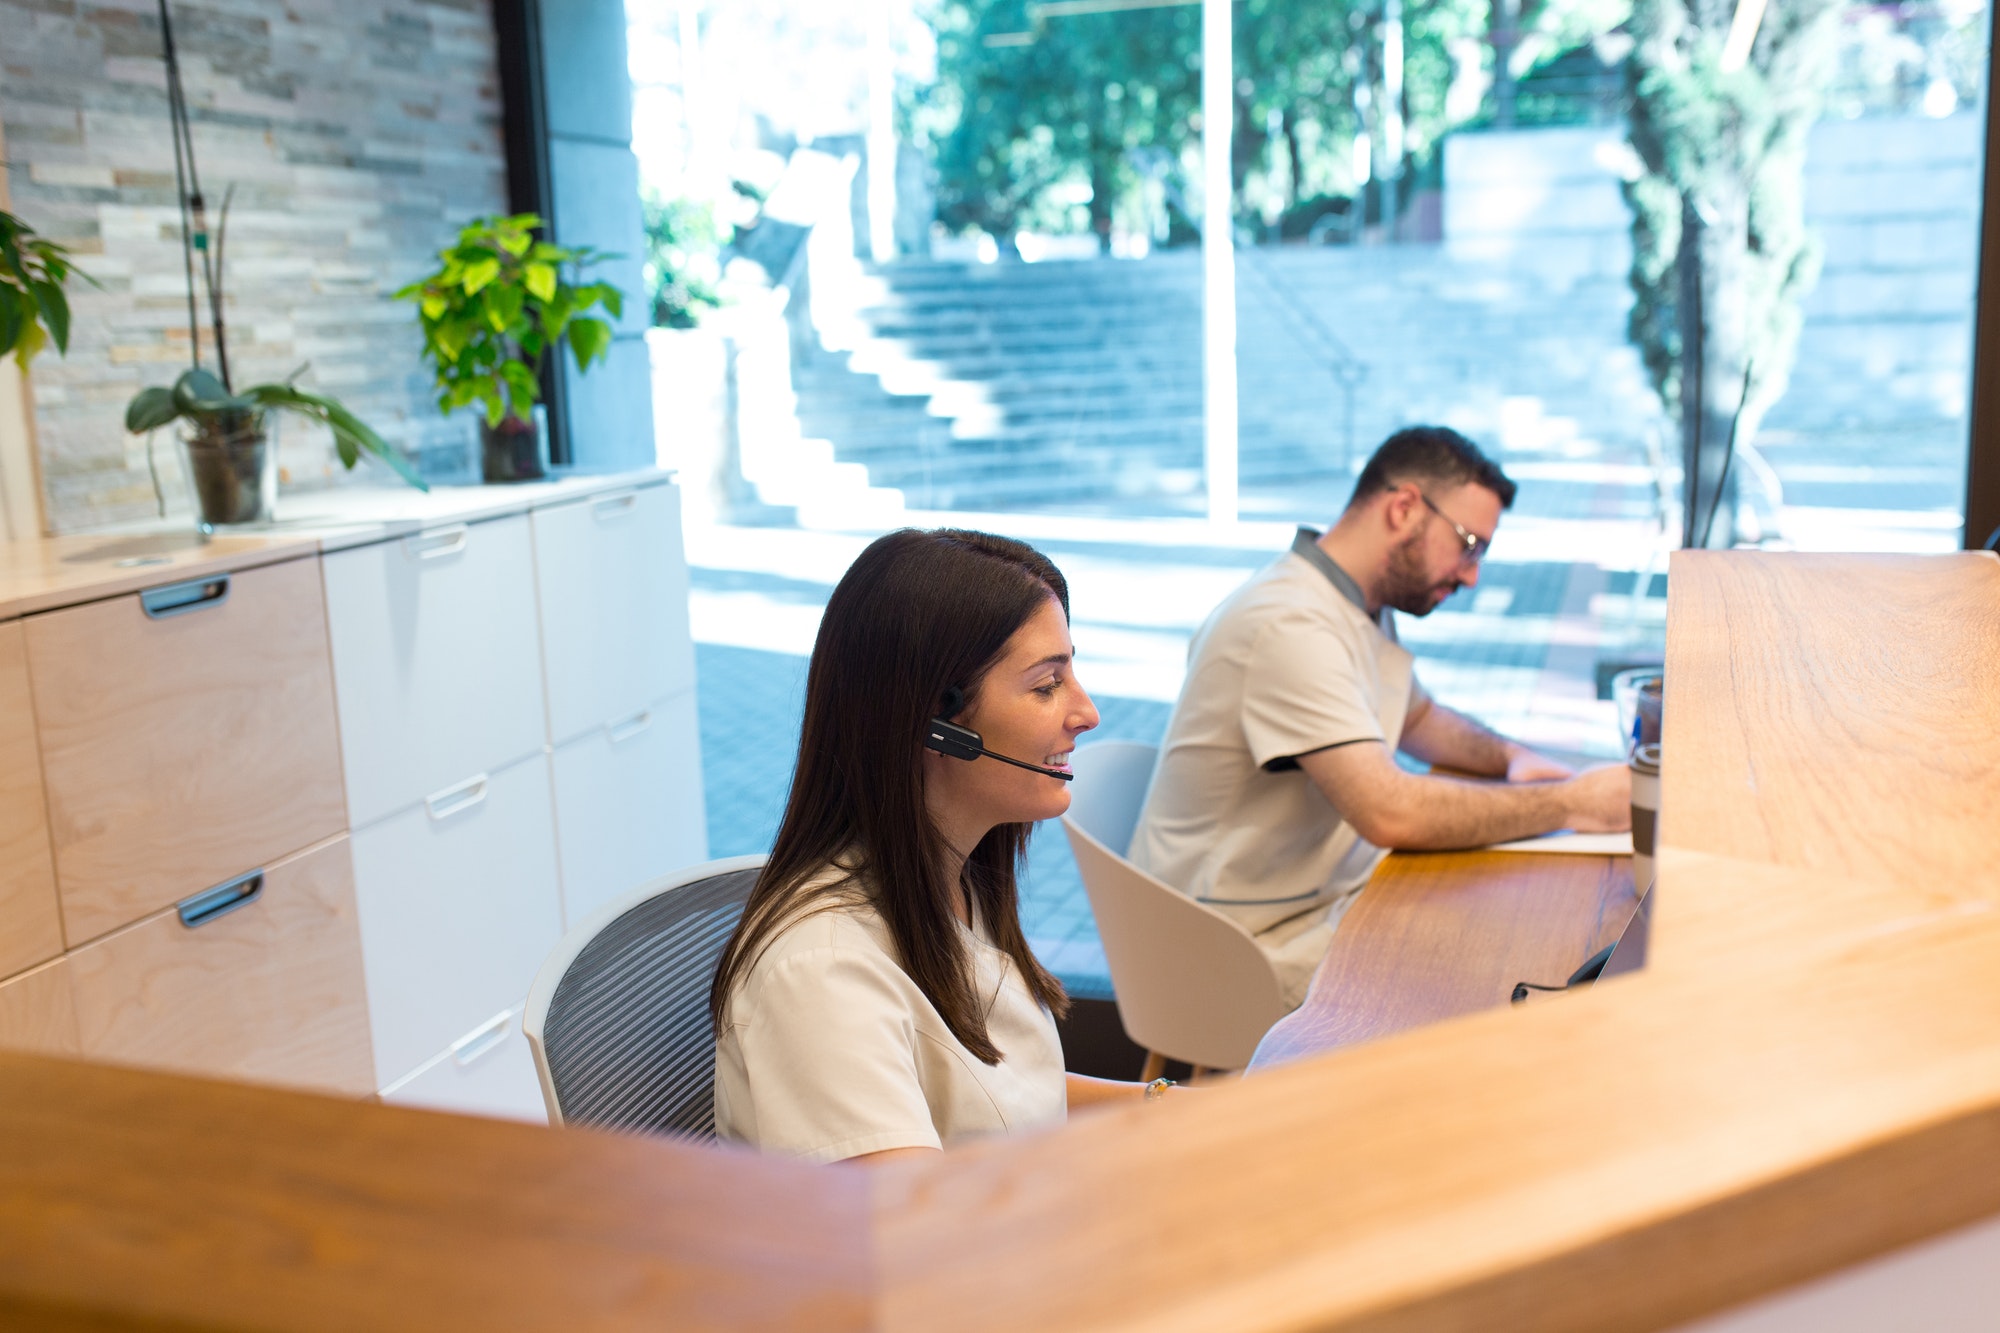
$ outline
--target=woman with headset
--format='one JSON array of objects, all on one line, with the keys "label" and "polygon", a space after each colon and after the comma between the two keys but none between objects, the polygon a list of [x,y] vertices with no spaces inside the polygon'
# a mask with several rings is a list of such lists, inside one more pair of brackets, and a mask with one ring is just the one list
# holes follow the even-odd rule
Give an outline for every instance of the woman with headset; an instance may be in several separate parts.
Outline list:
[{"label": "woman with headset", "polygon": [[939,1148],[972,1135],[1020,1132],[1060,1122],[1074,1105],[1160,1096],[1169,1084],[1118,1083],[1065,1073],[1055,1019],[1068,1009],[1063,987],[1032,956],[1019,924],[1016,878],[1032,825],[1068,809],[1068,756],[1099,715],[1074,674],[1066,581],[1048,558],[1016,540],[961,530],[898,531],[871,543],[840,581],[826,607],[809,668],[801,740],[790,796],[772,853],[724,955],[710,997],[717,1037],[716,1126],[721,1137],[809,1161],[873,1160]]}]

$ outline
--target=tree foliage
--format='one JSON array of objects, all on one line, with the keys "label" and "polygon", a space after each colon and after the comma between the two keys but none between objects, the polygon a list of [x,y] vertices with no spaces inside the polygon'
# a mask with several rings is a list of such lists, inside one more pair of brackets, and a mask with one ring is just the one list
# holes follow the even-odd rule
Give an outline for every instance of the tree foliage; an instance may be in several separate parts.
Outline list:
[{"label": "tree foliage", "polygon": [[723,302],[717,286],[720,276],[719,250],[729,239],[730,228],[718,223],[710,206],[691,199],[670,199],[649,191],[642,199],[642,219],[648,247],[644,273],[650,300],[651,322],[656,327],[683,329],[694,327],[704,310],[717,307]]},{"label": "tree foliage", "polygon": [[[1807,137],[1818,116],[1837,34],[1838,0],[1770,0],[1749,58],[1739,69],[1723,68],[1723,49],[1735,9],[1733,0],[1636,0],[1632,23],[1636,43],[1628,66],[1632,144],[1643,169],[1626,185],[1634,239],[1630,332],[1670,418],[1683,416],[1684,340],[1697,328],[1694,311],[1682,309],[1683,264],[1697,265],[1704,310],[1700,336],[1742,349],[1703,389],[1709,416],[1734,417],[1747,363],[1748,392],[1737,427],[1738,438],[1747,442],[1764,413],[1783,395],[1793,365],[1801,321],[1800,302],[1817,280],[1819,253],[1804,221],[1803,176]],[[1690,216],[1717,242],[1698,248],[1682,233]]]},{"label": "tree foliage", "polygon": [[[1022,229],[1107,234],[1121,209],[1136,216],[1149,178],[1180,192],[1199,174],[1201,57],[1200,8],[1194,5],[1039,18],[1026,0],[934,0],[927,14],[938,42],[938,82],[918,94],[909,111],[914,132],[930,144],[938,176],[939,219],[954,230],[975,227],[1005,238]],[[1237,213],[1256,213],[1256,200],[1291,208],[1312,195],[1352,192],[1357,87],[1379,79],[1381,0],[1241,0],[1234,8],[1237,83],[1231,141]],[[1448,127],[1447,95],[1454,73],[1452,45],[1484,29],[1486,0],[1414,0],[1404,7],[1406,144],[1413,155],[1428,152]]]}]

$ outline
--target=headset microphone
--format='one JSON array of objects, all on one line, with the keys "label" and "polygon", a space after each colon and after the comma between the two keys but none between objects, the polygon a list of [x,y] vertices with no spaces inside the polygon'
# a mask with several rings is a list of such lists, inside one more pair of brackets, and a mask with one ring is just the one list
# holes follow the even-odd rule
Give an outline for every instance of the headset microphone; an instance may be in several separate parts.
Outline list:
[{"label": "headset microphone", "polygon": [[988,750],[984,747],[982,735],[971,729],[938,717],[930,720],[924,746],[951,757],[970,761],[982,757],[992,758],[1017,767],[1067,782],[1075,776],[1069,772],[1033,764]]}]

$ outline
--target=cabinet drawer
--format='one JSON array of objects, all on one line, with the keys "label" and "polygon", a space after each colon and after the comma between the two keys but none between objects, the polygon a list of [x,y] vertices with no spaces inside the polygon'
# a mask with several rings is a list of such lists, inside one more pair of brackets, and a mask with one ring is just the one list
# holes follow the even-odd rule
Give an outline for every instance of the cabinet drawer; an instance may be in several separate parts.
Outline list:
[{"label": "cabinet drawer", "polygon": [[361,1096],[374,1088],[349,843],[343,836],[266,868],[254,894],[201,920],[190,910],[193,900],[69,954],[81,1050],[85,1057]]},{"label": "cabinet drawer", "polygon": [[558,744],[612,720],[630,716],[653,701],[691,688],[695,680],[688,614],[688,573],[682,546],[678,487],[665,484],[539,509],[532,514],[548,691],[549,739]]},{"label": "cabinet drawer", "polygon": [[349,813],[354,827],[360,828],[474,772],[491,771],[542,747],[542,700],[532,552],[526,515],[491,522],[453,526],[327,555],[323,564]]},{"label": "cabinet drawer", "polygon": [[430,1063],[381,1093],[384,1103],[548,1124],[548,1115],[531,1051],[521,1028],[521,1011],[515,1008],[466,1034]]},{"label": "cabinet drawer", "polygon": [[24,632],[19,622],[0,623],[0,976],[7,976],[61,954],[63,942],[46,821],[41,765],[29,685]]},{"label": "cabinet drawer", "polygon": [[24,1051],[42,1054],[75,1056],[79,1052],[75,1009],[69,980],[67,959],[60,958],[0,983],[0,1050]]},{"label": "cabinet drawer", "polygon": [[593,730],[555,750],[552,759],[566,924],[572,926],[603,903],[674,869],[707,860],[704,803],[694,694],[690,691],[657,703],[633,717]]},{"label": "cabinet drawer", "polygon": [[265,865],[344,830],[346,822],[320,578],[316,560],[298,560],[29,617],[25,628],[64,928],[72,947],[257,865]]},{"label": "cabinet drawer", "polygon": [[538,966],[560,937],[561,925],[547,758],[539,754],[506,769],[473,779],[354,835],[357,889],[379,1089],[393,1084],[491,1016],[522,1003]]}]

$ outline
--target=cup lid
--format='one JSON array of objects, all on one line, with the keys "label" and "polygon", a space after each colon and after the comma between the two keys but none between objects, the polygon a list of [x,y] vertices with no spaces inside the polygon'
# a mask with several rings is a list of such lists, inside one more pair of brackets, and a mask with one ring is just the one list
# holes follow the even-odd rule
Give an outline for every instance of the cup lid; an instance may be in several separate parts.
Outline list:
[{"label": "cup lid", "polygon": [[1661,745],[1657,742],[1649,742],[1633,748],[1630,761],[1633,768],[1642,773],[1658,776],[1660,769]]}]

